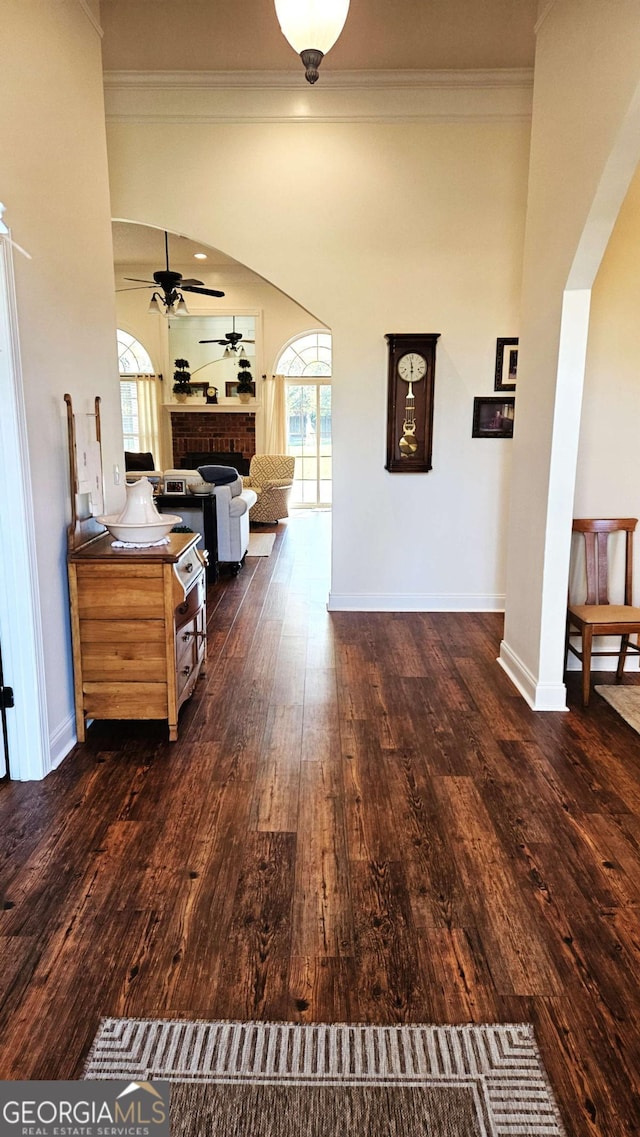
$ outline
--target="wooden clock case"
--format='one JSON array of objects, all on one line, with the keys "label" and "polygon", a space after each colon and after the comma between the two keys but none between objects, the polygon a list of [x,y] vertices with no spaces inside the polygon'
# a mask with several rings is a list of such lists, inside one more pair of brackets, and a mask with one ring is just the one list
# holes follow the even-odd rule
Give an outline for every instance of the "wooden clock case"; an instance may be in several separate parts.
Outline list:
[{"label": "wooden clock case", "polygon": [[[439,333],[390,333],[385,335],[388,346],[387,458],[385,467],[389,472],[412,473],[428,472],[432,467],[432,446],[436,342],[439,338]],[[413,384],[415,403],[414,415],[416,428],[415,437],[418,445],[415,453],[410,455],[403,454],[399,444],[403,436],[409,385],[398,374],[398,364],[404,355],[413,352],[421,356],[426,364],[426,372],[423,378]]]}]

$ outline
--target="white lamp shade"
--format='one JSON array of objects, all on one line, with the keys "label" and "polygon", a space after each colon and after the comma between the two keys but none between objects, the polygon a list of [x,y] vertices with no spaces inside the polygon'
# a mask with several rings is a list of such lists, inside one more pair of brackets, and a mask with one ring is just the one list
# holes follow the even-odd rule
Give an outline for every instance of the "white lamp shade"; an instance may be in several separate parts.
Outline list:
[{"label": "white lamp shade", "polygon": [[282,32],[295,51],[299,53],[308,49],[314,49],[326,54],[336,42],[346,22],[350,0],[275,0],[276,13]]}]

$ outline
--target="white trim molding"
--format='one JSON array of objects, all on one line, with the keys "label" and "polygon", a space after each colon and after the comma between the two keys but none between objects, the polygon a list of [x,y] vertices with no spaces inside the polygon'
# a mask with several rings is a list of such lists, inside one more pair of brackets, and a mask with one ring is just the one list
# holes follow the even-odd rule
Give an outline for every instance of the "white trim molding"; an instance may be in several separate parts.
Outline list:
[{"label": "white trim molding", "polygon": [[73,712],[51,732],[49,740],[50,753],[49,764],[49,771],[56,769],[77,743],[76,720]]},{"label": "white trim molding", "polygon": [[10,233],[0,234],[0,405],[0,480],[12,490],[5,494],[0,519],[0,539],[3,551],[3,570],[0,574],[0,631],[3,647],[4,681],[15,689],[15,706],[7,715],[11,777],[17,780],[42,779],[50,768],[49,735],[47,718],[43,636],[39,593],[33,506],[18,330],[17,312]]},{"label": "white trim molding", "polygon": [[96,31],[100,38],[103,38],[104,32],[99,20],[90,3],[90,0],[78,0],[79,5],[94,29]]},{"label": "white trim molding", "polygon": [[563,712],[568,710],[566,703],[566,688],[564,683],[552,684],[541,684],[516,653],[511,649],[504,639],[500,645],[500,654],[497,661],[531,708],[536,711],[548,711]]},{"label": "white trim molding", "polygon": [[433,594],[369,593],[359,594],[330,592],[327,606],[329,611],[380,612],[471,612],[504,611],[505,596],[501,594]]},{"label": "white trim molding", "polygon": [[546,20],[556,3],[556,0],[547,0],[547,2],[541,4],[538,17],[534,27],[534,33],[537,38],[537,36],[543,24]]},{"label": "white trim molding", "polygon": [[532,109],[533,73],[530,69],[459,71],[364,71],[323,73],[321,87],[306,90],[297,71],[275,72],[162,72],[105,71],[104,78],[107,123],[163,123],[192,124],[292,122],[485,122],[530,121]]}]

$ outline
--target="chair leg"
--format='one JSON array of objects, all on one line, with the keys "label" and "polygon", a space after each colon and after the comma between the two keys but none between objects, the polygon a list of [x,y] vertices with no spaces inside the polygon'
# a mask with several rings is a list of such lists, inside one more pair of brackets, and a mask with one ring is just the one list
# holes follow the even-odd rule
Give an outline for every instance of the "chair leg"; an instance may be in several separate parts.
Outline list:
[{"label": "chair leg", "polygon": [[626,657],[630,637],[628,634],[621,637],[621,644],[616,673],[616,682],[620,683],[622,679]]},{"label": "chair leg", "polygon": [[590,627],[583,627],[582,632],[582,685],[583,707],[587,707],[589,703],[590,691],[592,640],[593,633]]}]

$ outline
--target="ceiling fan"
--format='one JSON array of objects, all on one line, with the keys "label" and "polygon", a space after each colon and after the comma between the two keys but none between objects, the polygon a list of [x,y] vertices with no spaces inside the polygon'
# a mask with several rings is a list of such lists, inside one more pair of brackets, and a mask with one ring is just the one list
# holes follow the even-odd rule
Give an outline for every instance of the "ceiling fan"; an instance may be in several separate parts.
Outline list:
[{"label": "ceiling fan", "polygon": [[243,345],[256,343],[254,339],[246,339],[241,332],[236,332],[235,327],[235,315],[232,319],[233,325],[233,330],[224,334],[224,338],[218,339],[213,339],[201,340],[198,342],[203,344],[210,343],[215,343],[225,347],[225,355],[232,354],[238,354],[237,349],[237,345],[242,341]]},{"label": "ceiling fan", "polygon": [[[186,305],[182,292],[189,292],[209,296],[222,297],[226,294],[222,291],[206,288],[201,280],[193,279],[184,279],[181,273],[169,269],[168,233],[164,231],[166,268],[153,273],[153,281],[144,281],[137,278],[125,278],[126,280],[135,281],[142,287],[158,288],[162,291],[154,292],[151,299],[149,311],[158,310],[165,316],[175,315],[182,311],[186,311]],[[116,291],[126,291],[138,289],[120,289]]]}]

